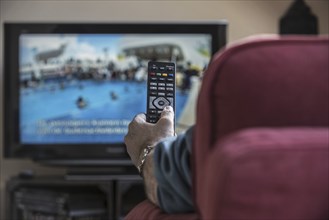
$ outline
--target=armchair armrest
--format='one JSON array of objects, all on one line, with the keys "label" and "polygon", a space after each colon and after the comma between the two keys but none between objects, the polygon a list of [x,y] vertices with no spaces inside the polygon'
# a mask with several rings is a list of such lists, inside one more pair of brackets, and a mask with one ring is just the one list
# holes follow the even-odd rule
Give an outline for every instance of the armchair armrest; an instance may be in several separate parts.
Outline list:
[{"label": "armchair armrest", "polygon": [[140,203],[132,210],[131,210],[125,218],[125,220],[142,220],[140,219],[147,220],[199,220],[198,215],[195,213],[179,214],[168,214],[164,212],[158,207],[154,205],[154,204],[147,200],[144,200],[144,201]]},{"label": "armchair armrest", "polygon": [[236,133],[214,145],[207,161],[204,178],[204,194],[199,202],[202,219],[249,219],[260,220],[265,219],[269,220],[290,219],[328,219],[328,169],[329,147],[328,138],[329,132],[328,128],[290,128],[288,129],[251,129]]}]

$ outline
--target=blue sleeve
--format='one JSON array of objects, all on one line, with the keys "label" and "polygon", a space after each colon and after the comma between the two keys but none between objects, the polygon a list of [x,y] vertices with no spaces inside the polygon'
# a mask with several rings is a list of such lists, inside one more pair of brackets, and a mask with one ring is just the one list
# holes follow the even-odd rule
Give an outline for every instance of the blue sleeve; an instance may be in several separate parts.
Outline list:
[{"label": "blue sleeve", "polygon": [[192,137],[193,127],[192,127],[184,133],[177,136],[168,138],[159,143],[155,148],[154,154],[155,174],[158,183],[157,194],[160,208],[168,213],[175,213],[190,212],[194,210],[193,205],[191,187],[191,180],[190,157],[192,146]]}]

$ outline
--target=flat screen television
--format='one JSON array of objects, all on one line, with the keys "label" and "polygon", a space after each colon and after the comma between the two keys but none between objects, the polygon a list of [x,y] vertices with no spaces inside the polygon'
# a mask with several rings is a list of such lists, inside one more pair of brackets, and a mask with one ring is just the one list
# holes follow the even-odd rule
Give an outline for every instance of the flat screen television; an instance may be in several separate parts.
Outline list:
[{"label": "flat screen television", "polygon": [[[226,21],[216,22],[182,23],[77,23],[4,23],[4,71],[4,141],[5,157],[14,158],[31,158],[40,162],[62,165],[118,165],[130,164],[123,141],[129,123],[136,114],[146,111],[146,69],[148,61],[175,61],[177,74],[176,105],[176,127],[186,128],[180,120],[186,111],[193,88],[193,80],[200,80],[213,54],[226,44]],[[186,72],[187,68],[193,71],[193,77],[187,77]]]}]

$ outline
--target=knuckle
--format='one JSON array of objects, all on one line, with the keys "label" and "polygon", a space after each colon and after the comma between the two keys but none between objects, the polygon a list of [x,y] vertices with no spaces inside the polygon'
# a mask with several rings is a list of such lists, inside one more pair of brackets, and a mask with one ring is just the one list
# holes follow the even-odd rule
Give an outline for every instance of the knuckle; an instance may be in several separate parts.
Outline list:
[{"label": "knuckle", "polygon": [[129,131],[133,129],[134,125],[134,121],[133,121],[129,123],[128,128]]},{"label": "knuckle", "polygon": [[137,115],[135,119],[136,124],[137,123],[141,123],[142,121],[142,120],[141,116]]},{"label": "knuckle", "polygon": [[125,134],[124,140],[125,144],[127,144],[129,139],[129,132],[126,136]]}]

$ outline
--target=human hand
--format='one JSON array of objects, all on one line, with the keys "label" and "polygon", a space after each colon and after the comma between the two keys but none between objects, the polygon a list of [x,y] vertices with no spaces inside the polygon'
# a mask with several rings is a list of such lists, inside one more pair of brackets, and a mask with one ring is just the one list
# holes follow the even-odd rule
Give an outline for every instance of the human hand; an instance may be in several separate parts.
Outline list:
[{"label": "human hand", "polygon": [[135,117],[129,125],[127,134],[124,139],[126,145],[127,151],[134,165],[137,166],[141,157],[141,153],[146,146],[153,146],[157,144],[160,140],[167,137],[174,136],[174,114],[172,106],[166,106],[163,110],[160,118],[156,124],[146,122],[146,114],[139,114],[135,116]]}]

